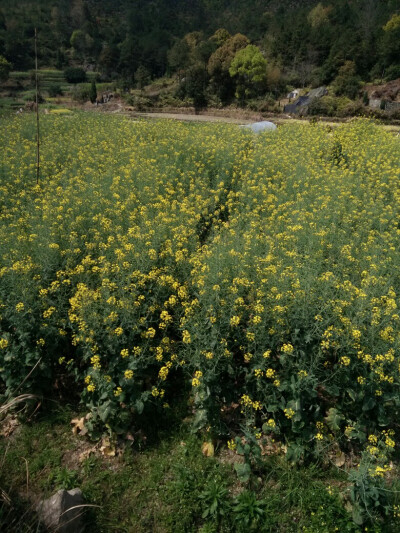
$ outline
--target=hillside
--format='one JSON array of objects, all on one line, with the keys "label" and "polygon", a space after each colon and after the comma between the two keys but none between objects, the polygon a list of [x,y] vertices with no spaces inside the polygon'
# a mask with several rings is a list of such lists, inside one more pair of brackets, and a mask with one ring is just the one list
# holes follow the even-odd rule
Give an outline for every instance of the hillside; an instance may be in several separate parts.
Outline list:
[{"label": "hillside", "polygon": [[171,58],[174,49],[189,32],[202,32],[195,37],[199,59],[207,62],[215,47],[215,41],[210,43],[209,39],[218,28],[225,28],[231,35],[242,33],[253,43],[258,45],[269,64],[278,67],[283,79],[297,85],[329,83],[336,76],[341,65],[347,60],[354,60],[357,74],[367,81],[382,75],[393,79],[399,76],[400,39],[399,0],[334,0],[326,2],[285,0],[256,0],[252,2],[220,0],[155,0],[151,1],[137,0],[72,0],[28,0],[16,3],[8,0],[0,0],[0,52],[12,65],[14,70],[25,70],[33,68],[33,30],[36,25],[39,31],[39,59],[42,66],[62,68],[71,64],[102,72],[105,78],[118,77],[132,81],[139,67],[145,68],[151,78],[171,73],[178,67],[186,66],[182,57],[182,64]]}]

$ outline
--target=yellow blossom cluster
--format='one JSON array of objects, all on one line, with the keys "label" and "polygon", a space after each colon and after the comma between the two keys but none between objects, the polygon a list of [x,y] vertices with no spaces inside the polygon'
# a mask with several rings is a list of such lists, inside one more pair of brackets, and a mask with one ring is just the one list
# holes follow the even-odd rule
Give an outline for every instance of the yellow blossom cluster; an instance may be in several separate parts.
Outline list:
[{"label": "yellow blossom cluster", "polygon": [[[396,420],[400,378],[399,281],[397,266],[400,262],[400,145],[397,139],[368,121],[356,121],[329,132],[325,125],[292,124],[253,138],[234,125],[131,121],[124,117],[76,114],[69,117],[45,116],[43,122],[43,153],[40,184],[34,180],[35,154],[33,117],[5,118],[0,131],[2,177],[0,195],[0,379],[12,391],[39,361],[52,373],[61,354],[71,353],[67,367],[74,366],[91,404],[121,400],[141,410],[141,402],[161,399],[175,379],[190,379],[196,399],[206,393],[216,412],[240,403],[244,416],[259,417],[265,410],[283,431],[299,431],[298,422],[308,429],[303,441],[322,440],[328,431],[299,418],[321,415],[321,409],[336,408],[339,427],[348,435],[357,435],[351,421],[360,417],[365,424],[379,411],[384,419]],[[387,448],[394,448],[394,437],[388,433],[385,438]],[[46,373],[32,373],[32,381]]]}]

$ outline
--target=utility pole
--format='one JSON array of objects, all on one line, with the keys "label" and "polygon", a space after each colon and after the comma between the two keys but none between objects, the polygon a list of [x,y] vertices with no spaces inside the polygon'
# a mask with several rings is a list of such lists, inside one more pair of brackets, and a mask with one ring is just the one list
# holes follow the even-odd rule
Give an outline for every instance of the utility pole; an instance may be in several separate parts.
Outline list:
[{"label": "utility pole", "polygon": [[37,140],[36,166],[36,181],[39,185],[40,163],[40,147],[39,124],[39,106],[38,83],[38,67],[37,44],[37,29],[35,26],[35,74],[36,96],[36,118],[37,130],[36,134]]}]

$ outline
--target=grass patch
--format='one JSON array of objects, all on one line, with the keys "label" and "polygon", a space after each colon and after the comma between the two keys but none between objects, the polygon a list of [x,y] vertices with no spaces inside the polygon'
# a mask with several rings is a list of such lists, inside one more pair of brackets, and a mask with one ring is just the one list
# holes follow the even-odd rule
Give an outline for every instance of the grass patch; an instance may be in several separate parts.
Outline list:
[{"label": "grass patch", "polygon": [[[212,532],[236,532],[253,531],[294,533],[300,531],[309,533],[356,532],[364,530],[352,522],[351,516],[345,509],[345,484],[343,474],[338,470],[315,464],[295,467],[280,456],[266,457],[258,478],[250,486],[238,483],[232,464],[233,460],[218,448],[215,457],[203,457],[201,449],[204,438],[190,432],[188,425],[172,425],[172,429],[162,428],[147,439],[143,433],[134,436],[134,440],[117,446],[117,455],[112,457],[103,456],[92,442],[72,434],[69,420],[78,415],[67,409],[57,409],[32,423],[22,425],[7,439],[0,439],[0,485],[10,496],[11,504],[0,503],[0,530],[6,522],[15,524],[15,531],[41,531],[33,510],[38,502],[61,488],[70,489],[79,485],[87,502],[100,507],[87,510],[85,532],[166,532],[183,533],[191,531]],[[384,532],[397,531],[389,524],[378,524],[368,531]],[[260,519],[254,519],[254,508],[259,509]],[[93,447],[93,453],[87,453]]]}]

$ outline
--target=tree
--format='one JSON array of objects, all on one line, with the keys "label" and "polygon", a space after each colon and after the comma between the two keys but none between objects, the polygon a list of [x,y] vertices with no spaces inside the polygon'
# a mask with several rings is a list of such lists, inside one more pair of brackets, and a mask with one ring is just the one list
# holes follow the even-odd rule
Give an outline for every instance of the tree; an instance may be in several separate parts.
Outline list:
[{"label": "tree", "polygon": [[283,82],[281,69],[276,65],[272,65],[267,65],[266,78],[266,82],[268,90],[276,94],[280,92],[280,90],[285,89],[285,85]]},{"label": "tree", "polygon": [[48,93],[49,97],[56,97],[63,94],[63,92],[61,86],[57,83],[53,83],[49,85],[48,89]]},{"label": "tree", "polygon": [[61,70],[66,63],[66,60],[62,50],[58,49],[57,48],[55,65],[58,70]]},{"label": "tree", "polygon": [[150,82],[151,78],[151,77],[150,73],[148,69],[142,65],[140,65],[136,71],[134,77],[139,89],[141,90]]},{"label": "tree", "polygon": [[210,40],[215,42],[216,43],[218,47],[222,46],[231,36],[229,32],[225,29],[223,28],[219,28],[221,29],[218,29],[210,39]]},{"label": "tree", "polygon": [[266,81],[266,69],[267,63],[260,50],[257,46],[249,45],[247,47],[238,51],[234,57],[230,66],[229,71],[230,75],[236,80],[236,96],[242,103],[246,97],[250,97],[259,93]]},{"label": "tree", "polygon": [[86,18],[87,12],[83,0],[72,0],[70,10],[71,17],[73,22],[75,25],[75,27],[79,27],[83,26],[84,23]]},{"label": "tree", "polygon": [[139,41],[142,51],[140,61],[141,64],[145,65],[153,77],[160,77],[164,75],[167,67],[167,53],[170,46],[170,38],[166,31],[159,29],[154,29],[147,34],[142,36]]},{"label": "tree", "polygon": [[384,25],[383,30],[386,32],[391,32],[400,29],[400,14],[393,14],[389,21]]},{"label": "tree", "polygon": [[110,44],[105,44],[101,52],[99,59],[99,66],[102,72],[109,78],[112,74],[112,73],[116,71],[119,60],[119,52],[118,48],[114,45]]},{"label": "tree", "polygon": [[222,102],[226,103],[233,97],[235,88],[231,75],[230,77],[229,69],[234,58],[237,52],[249,45],[249,41],[247,37],[241,34],[236,34],[225,41],[223,45],[216,50],[210,57],[208,64],[208,72],[211,78],[211,82],[215,92]]},{"label": "tree", "polygon": [[172,71],[173,72],[186,69],[189,63],[190,48],[188,42],[184,39],[180,39],[182,40],[177,40],[170,50],[168,51],[167,56],[168,60],[168,64]]},{"label": "tree", "polygon": [[339,96],[342,95],[349,97],[347,98],[355,99],[359,93],[361,82],[360,78],[356,75],[355,64],[353,61],[347,61],[340,67],[338,75],[335,79],[333,83],[335,94]]},{"label": "tree", "polygon": [[0,82],[4,82],[8,79],[11,68],[12,68],[11,63],[8,62],[7,59],[0,55]]},{"label": "tree", "polygon": [[208,84],[208,76],[204,66],[200,65],[195,65],[189,68],[186,74],[186,79],[185,83],[186,93],[189,97],[193,99],[193,106],[194,104],[196,115],[199,111],[199,110],[207,105],[207,100],[205,92]]},{"label": "tree", "polygon": [[229,68],[233,59],[238,51],[244,48],[249,45],[249,41],[247,37],[243,35],[238,33],[224,42],[224,44],[215,51],[210,58],[208,66],[209,72],[212,76],[216,71],[221,70],[229,73]]},{"label": "tree", "polygon": [[68,67],[64,72],[64,76],[67,82],[75,84],[85,82],[86,80],[86,73],[82,68]]},{"label": "tree", "polygon": [[184,37],[185,42],[186,41],[192,53],[202,40],[202,33],[198,31],[197,31],[186,34]]},{"label": "tree", "polygon": [[34,63],[33,40],[32,36],[26,37],[22,28],[16,28],[11,31],[7,31],[5,34],[5,38],[4,49],[5,55],[12,64],[15,70],[28,70],[34,67]]},{"label": "tree", "polygon": [[329,14],[332,10],[332,6],[325,7],[319,2],[309,13],[307,18],[310,25],[314,28],[321,26],[329,21]]},{"label": "tree", "polygon": [[91,103],[95,103],[97,98],[97,90],[95,81],[93,78],[91,85],[90,91],[89,94],[89,98],[91,102]]},{"label": "tree", "polygon": [[382,54],[384,61],[384,65],[387,67],[394,64],[398,64],[400,55],[400,14],[394,14],[389,20],[383,27],[384,33],[382,40],[381,46]]},{"label": "tree", "polygon": [[208,41],[203,41],[199,43],[195,50],[194,55],[196,62],[200,62],[204,64],[206,69],[210,56],[214,53],[217,48],[217,44],[210,40],[206,40]]},{"label": "tree", "polygon": [[87,45],[86,40],[86,36],[85,32],[80,29],[75,29],[77,30],[74,30],[71,36],[70,41],[71,46],[79,52],[83,53],[86,49]]},{"label": "tree", "polygon": [[70,39],[70,43],[75,53],[76,57],[83,58],[95,50],[95,42],[93,38],[89,34],[79,29],[73,31]]},{"label": "tree", "polygon": [[118,70],[122,75],[125,81],[127,86],[131,86],[133,80],[134,74],[139,66],[140,62],[141,55],[141,50],[136,39],[133,36],[127,35],[125,39],[120,46],[120,55],[119,59]]}]

